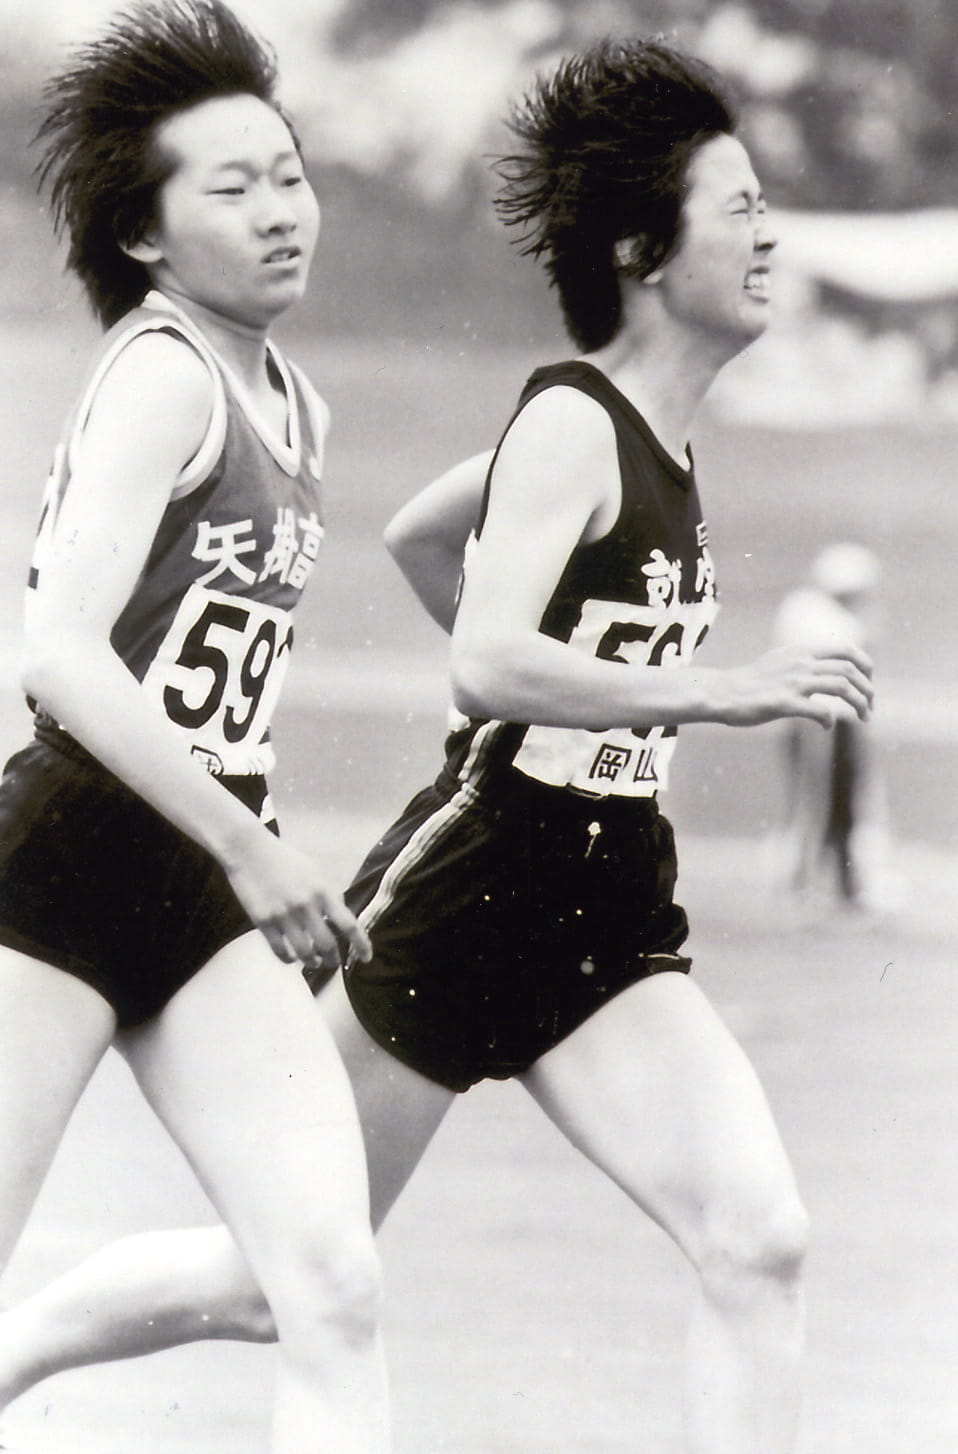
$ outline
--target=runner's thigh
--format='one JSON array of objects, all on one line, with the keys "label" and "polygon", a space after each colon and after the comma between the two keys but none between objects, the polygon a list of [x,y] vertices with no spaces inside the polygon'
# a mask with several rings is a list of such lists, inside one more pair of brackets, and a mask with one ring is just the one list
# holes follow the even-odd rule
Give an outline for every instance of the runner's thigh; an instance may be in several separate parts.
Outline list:
[{"label": "runner's thigh", "polygon": [[189,1160],[205,1188],[255,1267],[265,1239],[271,1256],[279,1251],[275,1239],[296,1230],[368,1226],[368,1196],[360,1130],[348,1078],[330,1035],[297,968],[280,962],[257,931],[228,944],[180,991],[151,1026],[125,1033],[121,1047],[146,1095]]},{"label": "runner's thigh", "polygon": [[359,1022],[345,992],[341,975],[336,975],[316,999],[319,1009],[331,1030],[350,1078],[362,1127],[367,1156],[372,1225],[377,1230],[416,1167],[456,1094],[405,1065],[376,1043]]},{"label": "runner's thigh", "polygon": [[114,1035],[115,1017],[107,1002],[86,983],[60,970],[0,945],[0,1145],[0,1262],[8,1255],[28,1213],[79,1096]]},{"label": "runner's thigh", "polygon": [[528,1090],[573,1144],[611,1177],[696,1260],[722,1223],[734,1221],[745,1229],[770,1212],[797,1201],[792,1173],[763,1091],[749,1060],[697,986],[684,975],[662,972],[627,989],[538,1062],[522,1079]]}]

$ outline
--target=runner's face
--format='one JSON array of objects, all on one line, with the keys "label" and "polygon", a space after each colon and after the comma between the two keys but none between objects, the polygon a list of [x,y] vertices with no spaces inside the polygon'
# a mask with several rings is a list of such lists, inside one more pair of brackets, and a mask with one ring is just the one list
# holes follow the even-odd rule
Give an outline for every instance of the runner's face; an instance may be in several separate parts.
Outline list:
[{"label": "runner's face", "polygon": [[173,163],[173,171],[158,193],[156,223],[135,254],[148,265],[154,284],[183,302],[193,302],[239,324],[262,330],[303,296],[319,229],[319,208],[288,126],[276,110],[249,94],[207,100],[166,120],[158,130],[156,143]]},{"label": "runner's face", "polygon": [[769,319],[769,258],[777,240],[769,224],[762,192],[745,148],[732,136],[718,135],[707,142],[693,155],[688,174],[688,192],[683,206],[679,246],[662,269],[660,284],[669,312],[692,328],[738,352],[766,329]]}]

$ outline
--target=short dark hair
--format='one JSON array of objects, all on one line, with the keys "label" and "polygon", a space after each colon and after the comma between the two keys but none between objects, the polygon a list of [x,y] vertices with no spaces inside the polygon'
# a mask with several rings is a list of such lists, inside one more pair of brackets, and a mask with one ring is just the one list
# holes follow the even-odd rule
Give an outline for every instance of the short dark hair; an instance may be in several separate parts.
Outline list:
[{"label": "short dark hair", "polygon": [[47,110],[34,140],[43,148],[37,171],[40,186],[49,185],[55,229],[68,237],[68,266],[79,276],[95,313],[107,327],[142,300],[150,285],[147,269],[122,249],[141,241],[154,219],[157,191],[171,174],[171,163],[156,144],[157,129],[167,118],[214,98],[249,93],[283,113],[275,98],[276,68],[274,53],[248,30],[220,0],[141,0],[116,14],[100,37],[76,48],[66,65],[43,87]]},{"label": "short dark hair", "polygon": [[540,77],[511,113],[510,128],[524,146],[494,164],[503,184],[494,204],[505,223],[525,228],[518,240],[523,253],[542,258],[551,282],[557,288],[566,325],[575,343],[588,353],[614,339],[621,323],[621,290],[614,252],[615,244],[626,237],[638,239],[627,272],[645,277],[669,257],[678,241],[689,164],[697,148],[716,135],[733,133],[738,122],[731,103],[712,69],[660,39],[645,41],[602,41],[587,52],[564,59],[550,77]]}]

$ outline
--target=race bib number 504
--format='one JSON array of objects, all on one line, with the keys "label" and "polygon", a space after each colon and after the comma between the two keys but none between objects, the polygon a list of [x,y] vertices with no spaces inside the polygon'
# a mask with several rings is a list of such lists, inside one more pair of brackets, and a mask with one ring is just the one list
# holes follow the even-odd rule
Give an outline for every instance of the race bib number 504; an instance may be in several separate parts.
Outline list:
[{"label": "race bib number 504", "polygon": [[273,753],[263,741],[282,686],[293,638],[293,626],[288,613],[267,605],[193,584],[185,596],[144,681],[144,688],[171,721],[191,738],[192,748],[211,771],[233,773],[269,770]]}]

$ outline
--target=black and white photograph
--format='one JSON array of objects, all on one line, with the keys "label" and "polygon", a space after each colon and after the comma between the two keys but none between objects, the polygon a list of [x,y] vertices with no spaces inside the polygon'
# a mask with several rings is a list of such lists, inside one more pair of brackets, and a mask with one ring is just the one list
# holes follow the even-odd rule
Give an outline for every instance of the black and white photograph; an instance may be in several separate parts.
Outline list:
[{"label": "black and white photograph", "polygon": [[0,1451],[45,1454],[951,1454],[958,1450],[958,1074],[958,615],[950,603],[958,533],[958,12],[945,0],[32,0],[0,0],[5,248],[0,264],[0,1252]]}]

